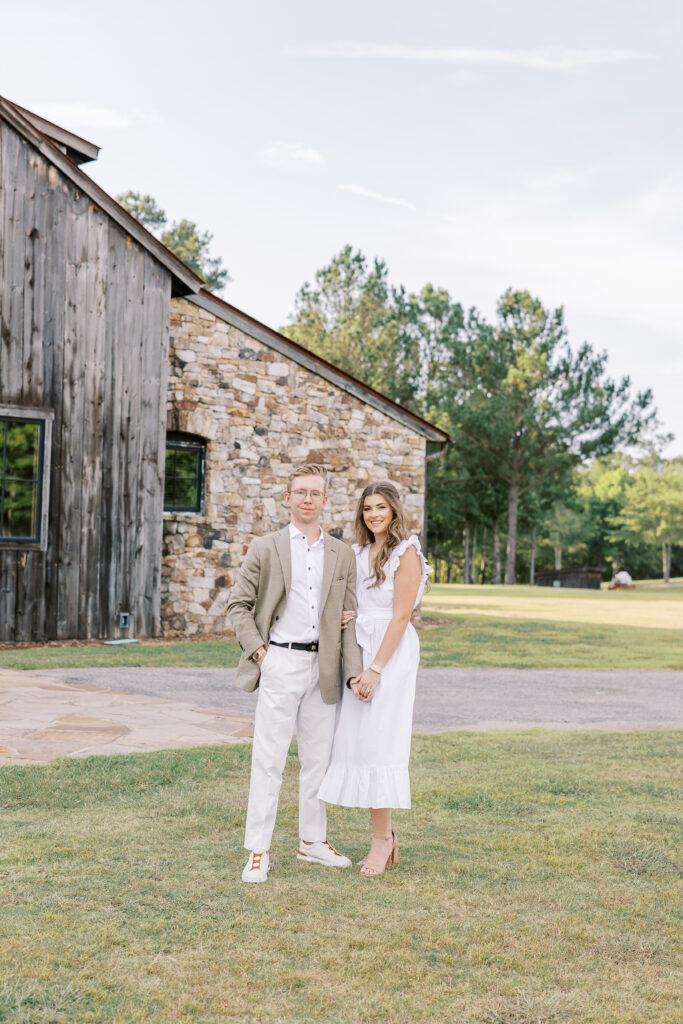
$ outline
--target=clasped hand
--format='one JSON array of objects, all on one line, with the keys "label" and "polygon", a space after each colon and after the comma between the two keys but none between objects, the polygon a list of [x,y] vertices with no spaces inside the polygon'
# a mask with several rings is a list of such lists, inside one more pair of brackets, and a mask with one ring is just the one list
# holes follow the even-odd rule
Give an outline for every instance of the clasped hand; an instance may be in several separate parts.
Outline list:
[{"label": "clasped hand", "polygon": [[356,698],[363,702],[369,702],[373,696],[380,679],[380,674],[369,668],[364,670],[362,674],[350,680],[350,686]]}]

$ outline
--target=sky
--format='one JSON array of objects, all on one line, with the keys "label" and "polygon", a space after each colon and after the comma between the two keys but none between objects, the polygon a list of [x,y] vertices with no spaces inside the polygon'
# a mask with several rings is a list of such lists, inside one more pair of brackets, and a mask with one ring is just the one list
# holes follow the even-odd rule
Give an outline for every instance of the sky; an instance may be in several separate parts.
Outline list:
[{"label": "sky", "polygon": [[213,234],[212,253],[222,258],[233,279],[223,294],[234,305],[276,329],[289,322],[298,289],[347,244],[387,263],[391,282],[417,292],[428,282],[493,320],[498,298],[509,287],[529,290],[548,307],[563,306],[572,346],[587,340],[597,351],[607,350],[610,376],[630,376],[635,390],[652,389],[663,429],[677,435],[666,455],[683,454],[683,332],[679,299],[683,282],[682,4],[677,0],[622,1],[384,0],[298,0],[153,2],[122,0],[114,7],[88,1],[0,0],[3,47],[0,94],[102,146],[99,159],[82,168],[112,195],[131,189],[152,194],[172,219],[189,218]]}]

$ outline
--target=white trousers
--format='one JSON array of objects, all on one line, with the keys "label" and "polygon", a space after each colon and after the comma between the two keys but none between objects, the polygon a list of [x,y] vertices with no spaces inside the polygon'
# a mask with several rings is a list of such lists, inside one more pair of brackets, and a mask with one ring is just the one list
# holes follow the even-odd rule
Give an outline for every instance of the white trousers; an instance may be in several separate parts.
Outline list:
[{"label": "white trousers", "polygon": [[262,665],[255,718],[250,787],[244,844],[246,849],[261,852],[269,850],[275,822],[283,770],[295,726],[296,728],[300,766],[299,795],[299,834],[301,839],[310,842],[326,840],[326,804],[316,796],[330,760],[335,722],[335,705],[324,704],[320,693],[317,653],[291,650],[270,645]]}]

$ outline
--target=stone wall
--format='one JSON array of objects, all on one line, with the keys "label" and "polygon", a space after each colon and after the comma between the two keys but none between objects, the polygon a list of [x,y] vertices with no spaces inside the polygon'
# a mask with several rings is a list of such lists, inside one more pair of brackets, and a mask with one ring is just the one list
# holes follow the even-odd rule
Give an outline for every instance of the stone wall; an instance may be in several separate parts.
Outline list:
[{"label": "stone wall", "polygon": [[165,635],[219,634],[227,630],[225,610],[234,575],[252,538],[285,526],[289,517],[283,498],[291,464],[303,461],[323,462],[330,470],[329,501],[322,518],[323,528],[350,543],[357,496],[370,480],[388,478],[397,484],[403,496],[411,528],[420,533],[423,521],[425,454],[425,437],[187,300],[175,299],[172,304],[169,389],[167,429],[200,435],[207,440],[204,513],[165,513],[162,586],[162,629]]}]

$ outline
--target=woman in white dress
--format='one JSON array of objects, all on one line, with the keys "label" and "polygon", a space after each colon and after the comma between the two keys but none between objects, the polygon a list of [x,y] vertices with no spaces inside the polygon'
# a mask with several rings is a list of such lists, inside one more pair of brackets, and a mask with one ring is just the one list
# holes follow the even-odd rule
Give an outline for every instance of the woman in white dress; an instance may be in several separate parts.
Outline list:
[{"label": "woman in white dress", "polygon": [[417,536],[408,534],[398,492],[392,483],[384,481],[367,486],[360,497],[355,523],[358,609],[355,632],[362,648],[364,670],[344,693],[338,712],[331,761],[319,792],[319,798],[338,805],[370,808],[373,840],[368,854],[361,862],[361,874],[369,877],[380,875],[390,863],[398,863],[398,844],[391,826],[391,808],[410,808],[409,762],[414,698],[419,658],[419,640],[409,618],[421,598],[427,577],[432,570],[427,566]]}]

